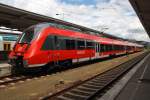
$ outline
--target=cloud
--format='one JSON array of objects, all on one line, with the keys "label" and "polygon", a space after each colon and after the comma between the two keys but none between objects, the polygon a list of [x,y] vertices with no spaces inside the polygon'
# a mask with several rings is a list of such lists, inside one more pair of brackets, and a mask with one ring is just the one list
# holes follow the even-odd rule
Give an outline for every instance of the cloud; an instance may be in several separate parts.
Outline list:
[{"label": "cloud", "polygon": [[[117,36],[125,38],[134,39],[139,40],[150,41],[149,38],[136,15],[128,0],[95,0],[91,3],[90,4],[90,0],[84,1],[86,0],[1,0],[0,2],[3,3],[17,7],[23,9],[44,15],[53,17],[74,23],[98,30],[103,31],[103,30],[108,33]],[[105,30],[106,26],[109,30]],[[60,14],[58,15],[55,14]]]}]

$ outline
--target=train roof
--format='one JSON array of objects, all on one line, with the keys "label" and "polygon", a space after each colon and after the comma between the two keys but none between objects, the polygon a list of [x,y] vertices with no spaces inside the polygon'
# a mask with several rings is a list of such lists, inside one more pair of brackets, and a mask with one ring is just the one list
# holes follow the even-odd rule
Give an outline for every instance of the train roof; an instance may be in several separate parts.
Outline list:
[{"label": "train roof", "polygon": [[22,33],[21,32],[17,32],[7,31],[8,32],[4,31],[0,31],[0,34],[4,34],[5,36],[5,34],[14,35],[21,35]]}]

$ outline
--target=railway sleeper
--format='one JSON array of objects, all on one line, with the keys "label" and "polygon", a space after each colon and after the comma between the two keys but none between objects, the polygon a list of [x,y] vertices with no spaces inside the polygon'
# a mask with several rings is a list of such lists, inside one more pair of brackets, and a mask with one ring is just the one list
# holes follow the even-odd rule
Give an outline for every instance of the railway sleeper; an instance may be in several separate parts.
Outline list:
[{"label": "railway sleeper", "polygon": [[101,86],[105,85],[100,82],[96,82],[90,81],[85,84],[88,84]]},{"label": "railway sleeper", "polygon": [[74,90],[69,91],[72,93],[78,94],[85,95],[87,96],[91,94],[91,92],[87,92],[79,91],[72,89]]},{"label": "railway sleeper", "polygon": [[77,89],[82,91],[93,92],[97,91],[98,90],[86,88],[84,87],[79,87],[81,86],[77,87]]},{"label": "railway sleeper", "polygon": [[64,100],[83,100],[87,98],[86,96],[78,95],[77,95],[70,93],[66,93],[57,97],[58,98],[63,98],[61,97],[65,98],[63,97],[68,98]]},{"label": "railway sleeper", "polygon": [[85,91],[84,89],[76,88],[74,89],[72,89],[72,91],[76,91],[89,94],[96,92],[94,91]]},{"label": "railway sleeper", "polygon": [[95,85],[87,84],[83,84],[82,86],[90,88],[95,88],[93,89],[98,88],[100,88],[98,89],[102,88],[102,85]]}]

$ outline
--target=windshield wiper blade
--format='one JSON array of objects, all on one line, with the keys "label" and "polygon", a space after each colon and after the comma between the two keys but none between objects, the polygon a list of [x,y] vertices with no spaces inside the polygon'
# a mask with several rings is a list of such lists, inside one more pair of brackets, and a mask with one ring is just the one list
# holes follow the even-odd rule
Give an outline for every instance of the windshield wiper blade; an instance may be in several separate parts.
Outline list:
[{"label": "windshield wiper blade", "polygon": [[30,43],[24,42],[19,42],[19,44],[28,44]]}]

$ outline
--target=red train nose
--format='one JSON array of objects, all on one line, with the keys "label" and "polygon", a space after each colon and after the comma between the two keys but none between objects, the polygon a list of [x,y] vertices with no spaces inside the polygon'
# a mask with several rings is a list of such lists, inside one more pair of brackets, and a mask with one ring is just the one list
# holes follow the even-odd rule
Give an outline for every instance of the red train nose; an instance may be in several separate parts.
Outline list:
[{"label": "red train nose", "polygon": [[16,53],[23,53],[28,49],[29,45],[30,44],[17,44],[16,46],[15,44],[14,51]]}]

